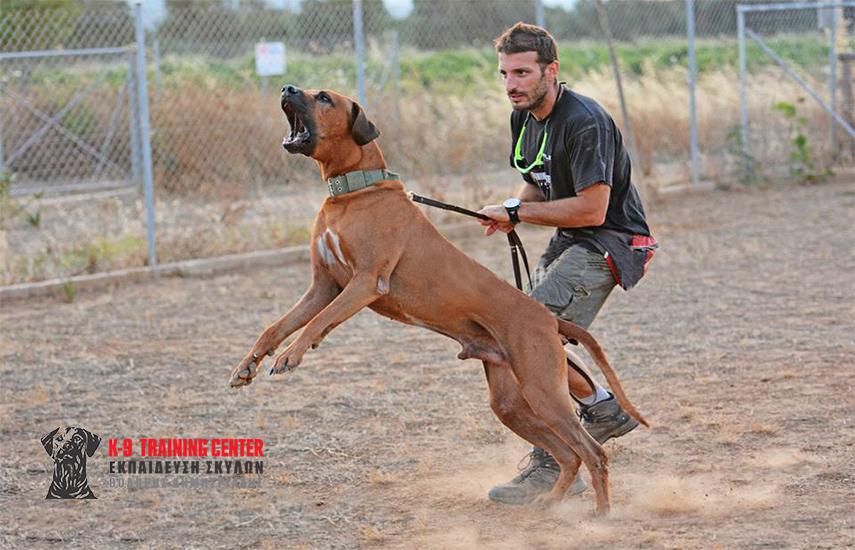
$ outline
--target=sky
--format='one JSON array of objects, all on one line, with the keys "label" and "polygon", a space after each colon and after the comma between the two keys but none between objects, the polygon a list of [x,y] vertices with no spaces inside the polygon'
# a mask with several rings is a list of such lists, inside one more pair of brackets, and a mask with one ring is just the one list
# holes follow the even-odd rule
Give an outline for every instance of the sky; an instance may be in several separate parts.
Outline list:
[{"label": "sky", "polygon": [[[391,15],[395,17],[403,18],[407,16],[412,9],[413,4],[411,0],[382,0]],[[577,0],[543,0],[544,5],[549,6],[562,6],[566,9],[568,9],[574,5]],[[270,1],[289,1],[287,0],[267,0]]]},{"label": "sky", "polygon": [[[403,18],[410,14],[413,7],[413,0],[382,0],[389,12],[394,17]],[[562,6],[567,9],[573,6],[577,0],[543,0],[544,5],[549,6]],[[298,0],[264,0],[273,7],[286,7],[298,2]]]},{"label": "sky", "polygon": [[[166,12],[165,0],[143,0],[143,18],[145,26],[152,29],[165,16]],[[413,5],[413,0],[382,0],[387,9],[392,16],[398,18],[404,18],[412,11]],[[283,9],[295,6],[299,4],[299,0],[264,0],[270,7]],[[577,0],[543,0],[544,5],[549,6],[562,6],[566,9],[570,8],[575,4]],[[129,4],[133,4],[134,0],[127,0]],[[235,4],[239,4],[239,0],[232,0]]]}]

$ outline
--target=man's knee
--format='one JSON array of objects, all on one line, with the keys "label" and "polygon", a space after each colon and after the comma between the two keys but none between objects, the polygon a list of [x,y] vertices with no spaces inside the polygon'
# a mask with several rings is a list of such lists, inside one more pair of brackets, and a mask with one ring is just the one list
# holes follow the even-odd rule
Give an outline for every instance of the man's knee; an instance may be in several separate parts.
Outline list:
[{"label": "man's knee", "polygon": [[539,268],[535,280],[535,284],[529,294],[535,299],[546,306],[554,315],[585,328],[589,327],[616,284],[609,268],[603,257],[597,253],[575,245],[567,250],[546,269]]}]

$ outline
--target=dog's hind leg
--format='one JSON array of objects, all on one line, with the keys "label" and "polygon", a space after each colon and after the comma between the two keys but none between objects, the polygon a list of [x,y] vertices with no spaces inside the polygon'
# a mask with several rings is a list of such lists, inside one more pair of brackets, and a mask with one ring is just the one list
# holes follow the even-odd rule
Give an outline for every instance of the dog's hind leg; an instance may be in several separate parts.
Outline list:
[{"label": "dog's hind leg", "polygon": [[[627,397],[621,385],[619,378],[606,358],[601,346],[588,331],[579,326],[557,318],[559,332],[563,337],[574,339],[584,346],[604,374],[617,401],[629,415],[642,424],[649,427],[649,423],[637,410]],[[588,377],[590,377],[590,372],[586,370]]]},{"label": "dog's hind leg", "polygon": [[[558,340],[552,345],[547,334],[538,340],[544,343],[537,349],[523,344],[510,348],[516,351],[511,360],[511,367],[524,397],[532,409],[584,462],[590,473],[597,500],[596,507],[598,515],[609,512],[608,459],[606,451],[584,430],[577,417],[567,389],[567,368],[565,356]],[[572,483],[572,479],[558,480],[563,483],[542,499],[547,502],[562,498],[562,489]],[[526,334],[526,338],[539,339],[538,334]],[[556,460],[564,467],[559,456],[555,456]]]},{"label": "dog's hind leg", "polygon": [[581,462],[580,458],[567,444],[564,440],[555,433],[549,425],[534,412],[524,397],[509,366],[493,362],[483,361],[490,392],[490,402],[491,408],[502,423],[528,442],[549,452],[561,466],[561,472],[553,490],[556,495],[566,495],[575,479]]}]

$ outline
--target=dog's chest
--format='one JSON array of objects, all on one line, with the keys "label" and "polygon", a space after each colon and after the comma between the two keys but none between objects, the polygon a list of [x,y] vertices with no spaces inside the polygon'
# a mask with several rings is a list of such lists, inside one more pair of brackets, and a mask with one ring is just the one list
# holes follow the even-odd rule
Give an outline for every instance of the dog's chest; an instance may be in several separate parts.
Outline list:
[{"label": "dog's chest", "polygon": [[331,273],[335,274],[341,271],[346,275],[350,276],[352,273],[352,267],[348,257],[345,253],[341,239],[337,233],[327,228],[316,237],[314,245],[321,261],[324,265]]}]

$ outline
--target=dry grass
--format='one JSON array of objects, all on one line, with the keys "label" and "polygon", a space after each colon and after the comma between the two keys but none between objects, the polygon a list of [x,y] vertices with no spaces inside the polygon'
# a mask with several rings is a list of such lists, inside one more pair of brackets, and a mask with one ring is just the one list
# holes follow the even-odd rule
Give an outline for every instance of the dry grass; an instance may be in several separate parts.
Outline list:
[{"label": "dry grass", "polygon": [[[313,160],[286,154],[279,144],[288,127],[275,95],[260,96],[253,91],[185,87],[167,90],[151,107],[156,130],[152,139],[155,159],[158,262],[167,262],[283,247],[307,243],[312,219],[325,193]],[[493,203],[512,192],[520,180],[505,166],[511,140],[507,125],[509,109],[499,83],[487,78],[472,85],[467,95],[408,93],[400,100],[400,118],[389,99],[371,107],[369,114],[384,132],[379,141],[390,168],[403,174],[408,187],[439,199],[471,207]],[[128,198],[73,204],[35,203],[42,219],[38,228],[30,225],[23,214],[3,221],[0,242],[0,285],[141,266],[147,264],[146,214],[141,198]],[[640,155],[642,191],[647,198],[668,183],[689,180],[689,97],[685,74],[678,70],[657,73],[651,69],[643,76],[625,80],[625,90]],[[792,148],[786,119],[771,110],[775,101],[793,102],[807,121],[805,129],[812,158],[820,166],[831,157],[826,138],[827,118],[813,102],[799,103],[804,93],[771,68],[749,79],[753,155],[769,170],[786,175]],[[698,85],[698,110],[702,177],[730,181],[740,171],[733,136],[739,120],[739,75],[724,70],[704,74]],[[600,101],[619,120],[620,109],[612,77],[607,73],[591,73],[569,86]],[[430,210],[429,215],[436,224],[459,220],[458,215]]]},{"label": "dry grass", "polygon": [[760,435],[771,436],[776,434],[779,432],[779,428],[777,426],[757,420],[753,420],[750,427],[749,431],[754,434]]},{"label": "dry grass", "polygon": [[734,445],[740,442],[747,429],[744,425],[730,415],[722,413],[712,415],[707,419],[708,427],[712,429],[712,434],[715,441],[725,445]]},{"label": "dry grass", "polygon": [[[219,92],[213,101],[210,90],[182,89],[165,96],[154,108],[154,119],[164,121],[154,141],[157,175],[161,188],[172,191],[201,193],[228,201],[237,200],[266,181],[315,181],[314,166],[278,152],[278,143],[289,127],[278,109],[278,98],[235,90]],[[487,78],[473,85],[466,95],[407,93],[397,106],[388,99],[372,106],[369,113],[384,133],[381,143],[390,166],[411,178],[471,173],[487,165],[504,166],[510,139],[507,126],[509,108],[499,83]],[[651,66],[644,76],[625,79],[625,92],[644,176],[653,188],[672,182],[689,180],[690,100],[686,72],[676,69],[657,73]],[[806,129],[812,154],[821,164],[830,160],[827,138],[828,118],[814,102],[799,103],[806,95],[796,84],[781,78],[780,72],[772,68],[750,75],[748,92],[753,154],[762,163],[786,163],[790,152],[786,120],[771,108],[778,100],[795,104],[808,121]],[[698,124],[702,169],[706,178],[725,178],[736,171],[734,153],[739,147],[732,134],[739,125],[739,74],[727,69],[704,74],[697,86]],[[594,72],[568,84],[575,90],[599,100],[620,122],[620,108],[611,72]],[[197,129],[199,119],[206,121],[205,128]]]},{"label": "dry grass", "polygon": [[[688,181],[690,177],[690,93],[687,85],[688,75],[675,71],[664,74],[647,70],[647,76],[627,80],[624,84],[625,95],[645,177],[654,188],[672,181]],[[807,94],[794,82],[782,78],[779,70],[767,69],[750,75],[747,92],[752,153],[760,162],[768,165],[787,164],[791,148],[786,120],[771,108],[776,102],[783,101],[797,105],[799,115],[807,118],[806,132],[811,153],[820,165],[829,162],[831,153],[827,137],[828,117],[813,101],[802,103]],[[739,74],[727,69],[701,75],[696,88],[699,145],[702,177],[713,179],[726,179],[736,172],[734,152],[738,150],[738,144],[730,135],[739,128],[740,118]],[[570,83],[573,88],[600,101],[620,123],[620,106],[613,79],[610,75],[593,73],[581,81]]]},{"label": "dry grass", "polygon": [[[0,530],[3,548],[138,548],[437,549],[451,550],[529,548],[548,550],[619,548],[749,550],[759,548],[847,548],[855,546],[851,524],[853,433],[847,430],[855,405],[851,392],[833,390],[851,385],[853,287],[827,284],[852,274],[855,255],[839,253],[849,245],[851,183],[690,194],[665,200],[650,218],[664,245],[644,283],[629,293],[616,291],[592,327],[635,404],[648,412],[656,427],[608,442],[613,513],[606,519],[593,518],[591,491],[550,508],[500,506],[486,500],[488,488],[517,474],[516,465],[530,448],[494,419],[481,365],[454,359],[459,345],[433,332],[393,323],[366,310],[339,327],[290,376],[264,377],[238,393],[225,388],[228,374],[264,328],[299,300],[309,282],[309,268],[304,263],[201,278],[171,278],[123,286],[106,293],[82,292],[72,305],[45,298],[0,305],[0,369],[8,385],[0,387],[0,417],[5,438],[0,453],[0,505],[12,511]],[[51,465],[37,438],[59,424],[82,424],[105,437],[257,437],[265,440],[264,486],[246,491],[121,490],[107,485],[108,454],[103,444],[89,462],[89,479],[99,500],[58,505],[44,500]],[[503,240],[478,238],[457,241],[464,251],[502,276],[511,276]],[[530,250],[543,250],[551,232],[521,227]],[[746,240],[761,239],[767,252],[736,260]],[[730,444],[720,434],[742,427],[745,433]],[[800,242],[800,261],[780,262]],[[626,331],[633,323],[644,329],[631,337]]]}]

